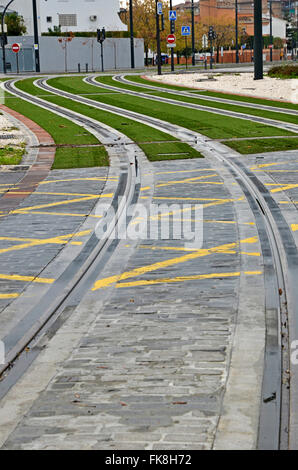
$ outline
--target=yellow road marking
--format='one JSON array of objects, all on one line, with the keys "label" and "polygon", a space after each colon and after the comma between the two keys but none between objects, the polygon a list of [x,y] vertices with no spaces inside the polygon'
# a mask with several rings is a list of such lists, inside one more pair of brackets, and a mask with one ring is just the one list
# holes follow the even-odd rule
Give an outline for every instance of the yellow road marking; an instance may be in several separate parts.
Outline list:
[{"label": "yellow road marking", "polygon": [[[75,213],[53,212],[47,211],[49,212],[43,211],[33,211],[35,212],[28,211],[25,212],[25,211],[21,213],[23,214],[32,215],[36,214],[41,215],[51,215],[56,216],[75,217],[89,217],[99,219],[103,217],[98,215],[92,214],[83,214]],[[1,218],[1,214],[0,216]]]},{"label": "yellow road marking", "polygon": [[[36,194],[45,195],[64,196],[87,197],[101,197],[100,195],[96,194],[86,193],[88,194],[72,193],[68,193],[48,192],[40,191],[36,191],[32,194],[34,195]],[[24,192],[20,191],[16,191],[12,190],[14,191],[10,191],[10,193],[17,194],[31,194],[31,192],[30,191]]]},{"label": "yellow road marking", "polygon": [[282,191],[284,191],[298,187],[298,184],[287,184],[289,185],[284,185],[278,188],[272,189],[269,191],[272,193],[276,193]]},{"label": "yellow road marking", "polygon": [[118,180],[118,177],[107,177],[109,178],[103,177],[94,177],[92,178],[79,178],[65,179],[57,180],[45,181],[38,184],[43,185],[54,183],[61,182],[83,181],[95,181]]},{"label": "yellow road marking", "polygon": [[254,170],[260,168],[266,168],[272,166],[280,165],[283,164],[294,163],[298,162],[298,160],[292,161],[288,160],[286,161],[274,162],[263,164],[259,164],[249,168],[252,170]]},{"label": "yellow road marking", "polygon": [[[115,288],[123,288],[143,286],[170,283],[185,282],[193,280],[217,279],[233,277],[239,277],[241,274],[241,272],[233,272],[231,273],[217,273],[198,275],[177,277],[175,278],[164,278],[152,280],[144,280],[132,282],[122,283],[118,283]],[[249,275],[260,275],[264,272],[260,271],[247,271],[242,274]]]},{"label": "yellow road marking", "polygon": [[170,174],[183,173],[190,173],[204,171],[216,171],[215,169],[209,168],[202,168],[204,169],[187,170],[170,171],[166,172],[158,172],[154,174],[156,175]]},{"label": "yellow road marking", "polygon": [[90,233],[92,231],[90,230],[85,230],[87,231],[79,232],[74,234],[70,234],[51,238],[47,239],[37,239],[37,240],[19,245],[13,246],[8,248],[0,249],[0,254],[9,252],[14,251],[18,251],[27,248],[31,248],[31,247],[43,245],[56,243],[60,244],[64,244],[67,239],[74,237],[79,237],[84,236]]},{"label": "yellow road marking", "polygon": [[200,257],[204,257],[213,253],[220,253],[235,247],[239,246],[239,244],[248,244],[257,242],[257,237],[253,237],[246,239],[242,240],[238,243],[239,242],[230,243],[207,249],[201,249],[186,255],[176,258],[174,258],[138,268],[132,270],[121,274],[112,276],[104,279],[98,280],[94,285],[92,289],[94,291],[106,287],[119,281],[127,279],[133,277],[137,277],[147,273],[155,271],[163,268],[168,267],[196,259]]},{"label": "yellow road marking", "polygon": [[91,196],[67,200],[44,204],[28,207],[26,207],[12,211],[11,213],[20,214],[24,212],[31,211],[36,209],[40,209],[49,207],[53,207],[63,205],[86,201],[96,199],[109,197],[109,198],[113,196],[113,194],[108,194],[104,195]]},{"label": "yellow road marking", "polygon": [[16,293],[13,293],[9,294],[0,294],[0,299],[6,299],[15,298],[19,297],[20,294]]},{"label": "yellow road marking", "polygon": [[[154,246],[140,245],[139,248],[141,249],[145,249],[153,251],[161,250],[164,251],[177,251],[191,252],[195,252],[199,251],[196,249],[181,247],[161,246]],[[239,253],[243,255],[254,256],[258,257],[262,255],[258,252],[248,252],[240,251]],[[238,252],[237,251],[229,249],[225,251],[221,251],[221,254],[235,254]]]},{"label": "yellow road marking", "polygon": [[214,174],[206,175],[197,177],[189,178],[181,180],[170,181],[166,182],[160,182],[155,186],[158,187],[163,187],[178,184],[192,183],[202,179],[204,179],[212,177],[218,177],[218,176],[215,172]]},{"label": "yellow road marking", "polygon": [[[0,241],[8,241],[27,242],[39,242],[40,240],[41,239],[27,238],[8,237],[0,237]],[[56,240],[50,243],[53,244],[65,244],[69,243],[72,245],[82,245],[82,242],[76,242],[72,241],[70,242],[67,240]]]},{"label": "yellow road marking", "polygon": [[31,276],[12,275],[0,274],[0,279],[5,280],[18,281],[27,282],[31,282],[47,284],[52,284],[55,280],[56,279],[42,278]]}]

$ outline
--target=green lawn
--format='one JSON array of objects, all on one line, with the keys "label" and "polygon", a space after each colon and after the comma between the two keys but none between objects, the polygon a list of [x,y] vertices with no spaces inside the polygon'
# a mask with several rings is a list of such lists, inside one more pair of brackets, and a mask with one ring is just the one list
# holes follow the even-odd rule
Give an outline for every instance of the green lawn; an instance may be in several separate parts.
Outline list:
[{"label": "green lawn", "polygon": [[[287,135],[294,135],[291,132],[271,126],[264,125],[247,120],[240,119],[219,115],[206,111],[194,110],[171,104],[167,104],[149,100],[144,98],[134,97],[125,94],[119,93],[118,94],[94,96],[91,98],[96,101],[101,102],[150,116],[155,118],[164,120],[195,131],[214,139],[252,136],[253,137]],[[58,79],[51,79],[48,83],[64,91],[64,84],[66,83],[69,89],[70,84],[68,77],[61,77]],[[84,91],[90,93],[94,90],[94,86],[85,84]],[[79,92],[73,84],[72,92],[74,95]]]},{"label": "green lawn", "polygon": [[90,167],[109,166],[109,161],[107,153],[104,147],[77,147],[73,148],[67,147],[59,147],[56,151],[55,160],[52,169],[86,168]]},{"label": "green lawn", "polygon": [[[33,85],[34,79],[26,79],[16,84],[17,87],[26,92],[36,96],[42,94],[44,100],[72,110],[102,122],[119,131],[126,135],[141,146],[147,142],[153,143],[157,142],[163,146],[163,151],[158,153],[165,154],[173,153],[177,154],[181,153],[181,142],[173,137],[157,129],[117,115],[96,109],[92,106],[86,105],[41,90]],[[154,145],[144,146],[144,151],[149,160],[162,160],[169,159],[169,155],[158,155],[154,148]],[[78,81],[73,79],[79,78],[80,82],[80,90],[86,93],[86,87],[90,93],[90,89],[94,92],[94,86],[86,84],[82,82],[81,78],[77,77],[71,77],[72,93],[79,94],[75,86]],[[187,144],[183,144],[185,151],[182,153],[187,153],[192,156],[186,158],[202,158],[201,154],[193,149]],[[61,78],[51,79],[48,83],[53,85],[53,80],[57,80],[60,85]],[[91,99],[99,100],[98,95],[94,94]],[[66,86],[70,87],[69,82]],[[177,158],[176,154],[173,158]]]},{"label": "green lawn", "polygon": [[0,165],[17,165],[21,163],[25,150],[24,148],[9,146],[7,146],[3,148],[0,148]]},{"label": "green lawn", "polygon": [[[74,123],[70,120],[59,116],[36,105],[30,103],[5,92],[5,102],[6,106],[14,110],[27,117],[36,123],[50,134],[57,145],[82,145],[99,144],[98,139],[92,134],[80,126]],[[83,168],[97,166],[105,166],[109,164],[108,156],[104,147],[87,148],[83,147],[69,148],[71,147],[58,147],[56,150],[54,163],[52,169]],[[17,164],[21,161],[21,157],[17,156],[13,159],[10,156],[6,157],[0,157],[0,164]]]},{"label": "green lawn", "polygon": [[[152,95],[170,99],[187,103],[197,104],[202,106],[242,113],[254,116],[263,117],[269,119],[274,119],[276,120],[298,124],[298,116],[288,114],[269,111],[248,107],[206,100],[195,97],[188,97],[180,96],[176,94],[172,94],[167,92],[153,92],[150,89],[149,92]],[[110,85],[118,86],[117,82],[116,82],[110,77],[98,77],[96,81]],[[135,87],[119,83],[121,89],[125,88],[134,91],[148,93],[148,89]]]},{"label": "green lawn", "polygon": [[125,78],[130,81],[144,85],[150,85],[152,86],[166,88],[170,90],[176,90],[192,92],[192,93],[214,97],[222,98],[246,103],[245,102],[282,108],[298,110],[298,105],[292,103],[256,98],[245,96],[236,95],[227,93],[207,91],[201,90],[196,90],[192,88],[182,87],[177,87],[177,86],[159,83],[144,79],[138,76],[126,76]]},{"label": "green lawn", "polygon": [[261,139],[252,140],[234,141],[226,141],[222,142],[222,143],[243,154],[254,154],[268,152],[294,150],[298,149],[298,137],[296,138],[283,138]]}]

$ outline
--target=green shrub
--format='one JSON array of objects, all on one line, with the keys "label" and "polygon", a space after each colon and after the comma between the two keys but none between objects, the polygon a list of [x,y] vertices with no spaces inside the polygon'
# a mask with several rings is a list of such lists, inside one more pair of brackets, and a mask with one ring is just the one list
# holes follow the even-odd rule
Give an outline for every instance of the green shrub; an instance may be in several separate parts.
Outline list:
[{"label": "green shrub", "polygon": [[282,66],[277,66],[273,67],[269,70],[268,75],[269,77],[278,78],[298,78],[298,65],[284,65]]}]

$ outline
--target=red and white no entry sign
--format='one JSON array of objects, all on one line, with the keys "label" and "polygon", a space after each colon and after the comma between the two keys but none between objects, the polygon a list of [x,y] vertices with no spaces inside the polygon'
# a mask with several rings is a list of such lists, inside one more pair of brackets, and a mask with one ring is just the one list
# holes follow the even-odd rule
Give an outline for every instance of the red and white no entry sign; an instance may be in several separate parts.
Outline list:
[{"label": "red and white no entry sign", "polygon": [[176,36],[173,34],[171,34],[167,36],[167,40],[168,44],[174,44],[176,41]]},{"label": "red and white no entry sign", "polygon": [[14,43],[12,46],[12,51],[16,53],[18,53],[20,50],[20,45],[18,43]]}]

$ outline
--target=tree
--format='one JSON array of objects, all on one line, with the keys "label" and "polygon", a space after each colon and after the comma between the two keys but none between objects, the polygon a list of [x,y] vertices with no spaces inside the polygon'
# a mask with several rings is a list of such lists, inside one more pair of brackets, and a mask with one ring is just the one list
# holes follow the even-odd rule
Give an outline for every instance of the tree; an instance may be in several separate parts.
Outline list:
[{"label": "tree", "polygon": [[[26,33],[27,29],[24,22],[24,18],[16,13],[17,12],[13,12],[11,13],[6,15],[5,18],[5,23],[7,26],[7,31],[8,35],[13,36],[20,36]],[[2,18],[1,14],[0,18]]]},{"label": "tree", "polygon": [[[146,56],[146,66],[148,62],[148,56],[149,50],[156,51],[156,4],[155,0],[133,0],[134,26],[134,32],[136,37],[144,39],[144,48]],[[169,5],[167,0],[163,2],[163,8],[165,23],[165,31],[161,31],[161,38],[162,50],[166,51],[165,39],[169,32],[169,24],[168,17]],[[120,15],[123,22],[129,25],[129,6],[127,3],[127,10]]]}]

